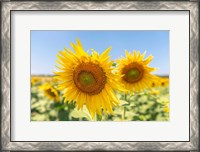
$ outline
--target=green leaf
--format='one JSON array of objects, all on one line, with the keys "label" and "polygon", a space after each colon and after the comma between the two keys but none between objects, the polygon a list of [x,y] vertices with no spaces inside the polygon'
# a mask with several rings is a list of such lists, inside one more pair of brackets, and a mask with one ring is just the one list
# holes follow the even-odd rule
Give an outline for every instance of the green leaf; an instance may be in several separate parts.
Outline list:
[{"label": "green leaf", "polygon": [[137,105],[133,102],[131,102],[130,106],[133,107],[135,107]]},{"label": "green leaf", "polygon": [[120,106],[124,105],[128,105],[130,103],[124,100],[120,100],[120,105],[119,103]]},{"label": "green leaf", "polygon": [[74,109],[70,114],[71,117],[82,119],[82,118],[86,118],[88,120],[92,120],[92,119],[90,115],[85,106],[84,106],[82,110],[80,110]]}]

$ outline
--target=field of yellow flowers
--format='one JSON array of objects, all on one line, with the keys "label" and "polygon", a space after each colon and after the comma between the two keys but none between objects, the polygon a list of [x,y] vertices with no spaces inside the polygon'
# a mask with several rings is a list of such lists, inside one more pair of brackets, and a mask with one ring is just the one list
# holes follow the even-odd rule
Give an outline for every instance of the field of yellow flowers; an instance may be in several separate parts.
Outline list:
[{"label": "field of yellow flowers", "polygon": [[141,92],[137,93],[130,93],[126,94],[119,92],[115,92],[117,96],[120,101],[119,105],[113,108],[113,114],[109,114],[95,115],[93,119],[85,105],[84,105],[82,109],[78,109],[75,101],[68,102],[64,102],[63,94],[64,94],[63,90],[58,90],[57,84],[58,84],[57,80],[52,76],[31,76],[31,121],[169,121],[169,77],[159,77],[159,80],[155,82],[152,82],[151,87]]}]

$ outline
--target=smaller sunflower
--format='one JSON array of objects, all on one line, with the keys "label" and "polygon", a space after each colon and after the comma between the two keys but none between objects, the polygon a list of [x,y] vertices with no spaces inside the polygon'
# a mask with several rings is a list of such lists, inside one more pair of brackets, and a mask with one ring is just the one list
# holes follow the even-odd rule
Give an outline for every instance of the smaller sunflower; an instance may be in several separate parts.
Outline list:
[{"label": "smaller sunflower", "polygon": [[31,86],[34,86],[36,83],[42,81],[37,77],[31,77]]},{"label": "smaller sunflower", "polygon": [[165,101],[164,104],[163,111],[167,113],[169,113],[169,101]]},{"label": "smaller sunflower", "polygon": [[159,85],[162,87],[169,86],[169,78],[160,78]]},{"label": "smaller sunflower", "polygon": [[167,105],[164,109],[164,112],[169,113],[169,107]]},{"label": "smaller sunflower", "polygon": [[44,84],[38,88],[43,91],[46,97],[47,97],[52,100],[55,100],[57,103],[59,100],[59,95],[57,90],[49,84]]},{"label": "smaller sunflower", "polygon": [[152,81],[151,86],[151,88],[154,88],[159,86],[159,79]]},{"label": "smaller sunflower", "polygon": [[151,88],[152,82],[156,81],[157,79],[157,77],[150,73],[156,70],[156,68],[149,67],[148,64],[152,61],[153,57],[152,55],[148,56],[145,60],[144,58],[146,53],[145,51],[142,55],[138,50],[138,52],[134,51],[131,53],[127,51],[126,52],[126,57],[122,57],[122,58],[117,60],[118,66],[118,73],[122,76],[121,79],[121,83],[124,88],[129,91],[133,91],[136,92],[144,90],[146,88]]}]

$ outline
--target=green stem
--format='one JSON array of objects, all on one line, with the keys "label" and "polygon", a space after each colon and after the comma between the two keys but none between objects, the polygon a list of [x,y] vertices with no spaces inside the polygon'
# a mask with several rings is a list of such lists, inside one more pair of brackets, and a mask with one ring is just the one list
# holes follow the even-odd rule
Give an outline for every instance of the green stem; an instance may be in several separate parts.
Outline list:
[{"label": "green stem", "polygon": [[[126,107],[124,105],[123,110],[123,112],[122,119],[125,120],[126,111]],[[124,100],[127,101],[127,94],[124,95]]]},{"label": "green stem", "polygon": [[96,116],[96,121],[101,121],[102,120],[102,116],[99,116],[97,113]]},{"label": "green stem", "polygon": [[126,108],[127,107],[123,107],[123,115],[122,119],[125,120]]},{"label": "green stem", "polygon": [[124,100],[127,101],[127,94],[124,95]]}]

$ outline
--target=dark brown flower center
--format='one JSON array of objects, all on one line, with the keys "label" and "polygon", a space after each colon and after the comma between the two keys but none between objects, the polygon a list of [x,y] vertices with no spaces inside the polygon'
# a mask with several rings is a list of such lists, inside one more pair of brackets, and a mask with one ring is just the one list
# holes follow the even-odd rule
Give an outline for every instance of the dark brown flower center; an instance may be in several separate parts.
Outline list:
[{"label": "dark brown flower center", "polygon": [[56,96],[54,92],[50,89],[50,88],[46,90],[47,94],[48,94],[52,97],[55,97]]},{"label": "dark brown flower center", "polygon": [[161,86],[165,86],[165,82],[163,82],[162,81]]},{"label": "dark brown flower center", "polygon": [[132,63],[128,65],[123,68],[122,73],[123,74],[124,74],[123,78],[126,82],[130,83],[134,83],[142,79],[144,71],[143,68],[143,66],[138,64],[139,63]]},{"label": "dark brown flower center", "polygon": [[88,62],[90,63],[83,63],[77,66],[74,71],[73,75],[73,79],[75,84],[77,88],[83,92],[88,94],[90,95],[94,95],[100,93],[105,86],[107,77],[106,77],[105,73],[101,67],[99,65],[92,63]]}]

